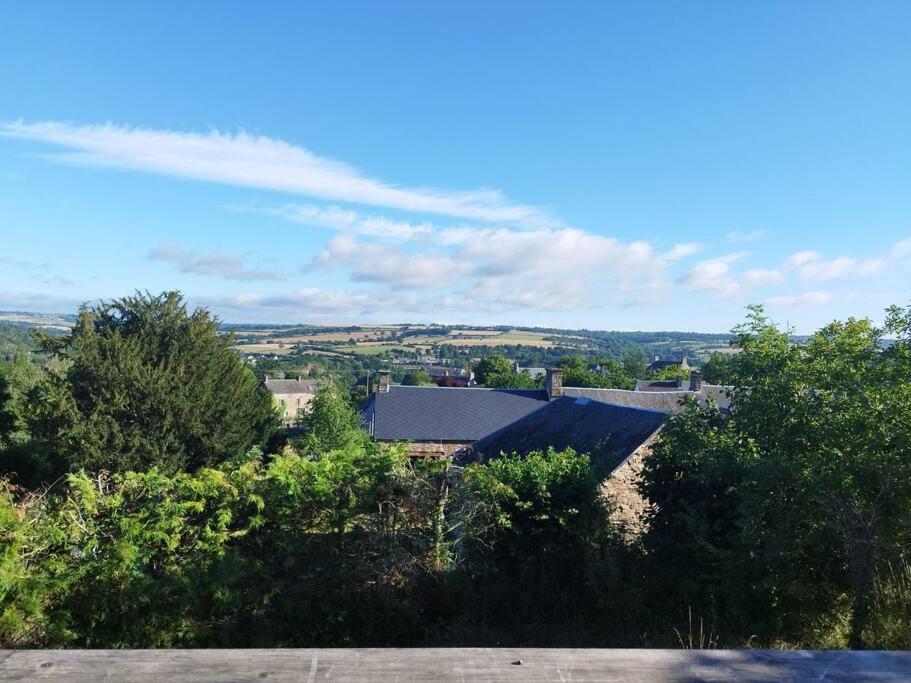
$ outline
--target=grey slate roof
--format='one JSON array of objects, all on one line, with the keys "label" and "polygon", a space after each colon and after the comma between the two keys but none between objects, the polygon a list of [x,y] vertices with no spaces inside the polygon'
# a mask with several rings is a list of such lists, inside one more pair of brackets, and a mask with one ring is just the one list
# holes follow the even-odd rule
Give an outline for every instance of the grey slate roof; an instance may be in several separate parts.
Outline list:
[{"label": "grey slate roof", "polygon": [[550,447],[561,449],[570,447],[578,452],[590,454],[594,465],[605,474],[611,472],[646,441],[665,421],[667,414],[662,411],[616,405],[579,397],[565,396],[548,403],[543,407],[491,434],[459,452],[456,457],[462,462],[483,461],[496,457],[502,452],[525,454]]},{"label": "grey slate roof", "polygon": [[425,387],[390,385],[388,391],[374,393],[364,405],[362,412],[366,423],[374,438],[381,441],[424,441],[473,442],[523,417],[547,404],[547,396],[543,390],[492,389],[471,387]]},{"label": "grey slate roof", "polygon": [[679,410],[683,396],[694,396],[703,405],[710,396],[722,410],[727,410],[730,406],[730,388],[720,385],[711,385],[703,383],[701,390],[697,393],[684,390],[664,391],[632,391],[616,389],[607,389],[564,387],[564,394],[568,396],[583,397],[605,402],[621,405],[655,409],[670,412]]},{"label": "grey slate roof", "polygon": [[274,395],[309,393],[316,393],[318,388],[317,382],[311,380],[281,379],[270,379],[266,381],[261,382],[261,386],[265,387]]}]

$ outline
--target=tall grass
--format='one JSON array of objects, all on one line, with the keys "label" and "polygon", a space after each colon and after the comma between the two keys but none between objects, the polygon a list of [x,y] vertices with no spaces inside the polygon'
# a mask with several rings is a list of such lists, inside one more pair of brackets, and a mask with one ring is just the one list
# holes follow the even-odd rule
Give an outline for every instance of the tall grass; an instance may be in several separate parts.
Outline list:
[{"label": "tall grass", "polygon": [[863,637],[865,644],[870,648],[904,650],[911,649],[911,565],[906,558],[894,564],[888,563],[878,571],[874,579],[874,593],[870,625]]},{"label": "tall grass", "polygon": [[698,633],[694,632],[694,628],[692,610],[688,606],[688,622],[686,634],[682,634],[677,628],[673,628],[676,634],[681,648],[690,650],[699,649],[716,649],[718,642],[718,635],[704,630],[703,618],[699,617]]}]

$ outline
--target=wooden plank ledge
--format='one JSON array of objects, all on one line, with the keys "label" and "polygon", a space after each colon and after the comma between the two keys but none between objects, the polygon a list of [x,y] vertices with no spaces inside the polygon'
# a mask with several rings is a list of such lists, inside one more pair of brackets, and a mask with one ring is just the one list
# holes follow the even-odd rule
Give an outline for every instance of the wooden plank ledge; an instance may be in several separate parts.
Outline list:
[{"label": "wooden plank ledge", "polygon": [[479,648],[351,649],[73,650],[0,650],[0,681],[257,681],[330,681],[432,681],[438,683],[453,681],[649,681],[843,681],[911,681],[911,652],[840,651],[703,650]]}]

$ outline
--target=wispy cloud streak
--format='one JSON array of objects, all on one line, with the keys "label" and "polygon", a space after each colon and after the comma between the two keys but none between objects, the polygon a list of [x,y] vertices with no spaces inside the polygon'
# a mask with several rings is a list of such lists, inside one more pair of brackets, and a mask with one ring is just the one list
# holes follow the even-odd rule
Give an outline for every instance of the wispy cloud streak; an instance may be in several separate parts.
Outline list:
[{"label": "wispy cloud streak", "polygon": [[152,260],[172,263],[183,273],[215,277],[232,280],[246,281],[263,280],[282,280],[286,277],[280,272],[269,270],[259,270],[248,268],[244,263],[244,255],[232,252],[207,252],[201,253],[185,250],[176,244],[165,244],[148,251],[148,258]]},{"label": "wispy cloud streak", "polygon": [[408,240],[417,237],[428,235],[436,228],[428,222],[416,223],[390,219],[383,216],[367,215],[337,206],[320,206],[309,204],[288,204],[276,207],[262,207],[254,204],[245,206],[233,206],[225,207],[232,211],[277,217],[294,223],[346,233],[396,241]]},{"label": "wispy cloud streak", "polygon": [[538,207],[510,202],[499,190],[485,189],[461,191],[424,187],[403,187],[367,176],[352,166],[278,139],[242,132],[231,134],[215,130],[205,133],[149,129],[110,124],[82,125],[52,121],[31,123],[18,121],[0,124],[0,135],[42,142],[73,150],[52,156],[60,162],[148,171],[171,176],[294,193],[332,201],[342,201],[422,213],[428,213],[489,222],[501,222],[532,227],[553,223]]}]

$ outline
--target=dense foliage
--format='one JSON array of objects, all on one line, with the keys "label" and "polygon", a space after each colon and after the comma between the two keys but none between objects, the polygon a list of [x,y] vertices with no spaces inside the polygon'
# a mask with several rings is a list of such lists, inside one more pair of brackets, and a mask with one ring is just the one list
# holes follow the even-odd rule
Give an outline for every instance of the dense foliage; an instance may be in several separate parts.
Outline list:
[{"label": "dense foliage", "polygon": [[295,445],[302,453],[315,457],[327,452],[354,447],[363,446],[368,440],[362,421],[350,396],[337,381],[326,381],[311,401],[303,421],[304,435],[294,440]]},{"label": "dense foliage", "polygon": [[652,370],[646,373],[646,378],[652,380],[672,380],[680,378],[689,380],[692,370],[691,368],[684,369],[681,365],[675,364]]},{"label": "dense foliage", "polygon": [[28,327],[18,324],[0,321],[0,361],[12,359],[19,350],[31,350],[35,348],[35,341]]},{"label": "dense foliage", "polygon": [[733,385],[735,378],[735,371],[736,359],[734,355],[718,353],[713,353],[701,369],[703,375],[703,379],[706,383],[727,386]]},{"label": "dense foliage", "polygon": [[28,352],[21,347],[9,361],[0,361],[0,444],[27,437],[28,394],[37,384],[41,376],[41,368],[30,360]]},{"label": "dense foliage", "polygon": [[[563,386],[572,387],[615,388],[629,390],[634,389],[636,377],[630,373],[628,369],[635,371],[643,364],[637,355],[630,355],[623,362],[612,359],[600,358],[587,358],[577,355],[567,355],[560,359],[559,366],[563,372]],[[536,388],[543,385],[543,380],[532,378],[527,370],[516,371],[513,363],[503,356],[491,355],[481,360],[475,368],[476,378],[482,386],[500,388]]]},{"label": "dense foliage", "polygon": [[563,371],[563,385],[569,387],[612,388],[630,390],[634,389],[636,377],[629,374],[625,365],[617,360],[609,359],[599,359],[595,361],[588,361],[578,356],[570,356],[563,359],[560,364]]},{"label": "dense foliage", "polygon": [[[272,410],[205,311],[187,312],[177,294],[133,297],[82,312],[72,336],[43,342],[48,355],[39,366],[24,351],[0,369],[0,561],[0,646],[107,647],[433,645],[677,646],[693,622],[720,646],[911,647],[911,309],[891,308],[881,330],[863,319],[831,324],[799,343],[780,331],[756,307],[734,334],[734,353],[712,358],[714,372],[734,389],[730,410],[689,402],[668,423],[644,464],[638,488],[648,504],[642,519],[618,521],[619,509],[584,455],[569,450],[510,455],[461,468],[446,460],[408,458],[404,448],[371,442],[343,383],[324,379],[300,429],[266,442]],[[619,360],[564,357],[564,384],[629,387],[644,359],[634,354]],[[487,385],[523,383],[506,358],[488,357],[477,368]],[[32,459],[34,478],[17,477],[26,454]],[[51,478],[54,462],[66,466],[66,476]],[[216,393],[231,404],[215,411]]]},{"label": "dense foliage", "polygon": [[433,382],[428,372],[424,370],[415,370],[407,373],[402,380],[402,385],[413,386],[432,386]]},{"label": "dense foliage", "polygon": [[[663,437],[646,465],[642,491],[653,505],[645,541],[657,589],[700,612],[718,629],[802,642],[813,632],[826,632],[833,642],[861,646],[883,641],[872,623],[877,573],[907,561],[911,540],[911,397],[911,309],[890,309],[885,329],[877,330],[865,319],[827,325],[803,345],[795,345],[754,307],[748,321],[737,330],[737,354],[732,361],[735,392],[730,416],[692,404],[665,428]],[[895,335],[897,341],[883,350],[880,342],[883,334]]]},{"label": "dense foliage", "polygon": [[140,294],[82,309],[76,325],[68,337],[42,337],[42,347],[55,361],[33,391],[28,418],[32,436],[42,451],[59,455],[69,467],[111,471],[140,470],[155,466],[167,474],[212,464],[264,442],[275,421],[270,397],[256,391],[256,378],[240,363],[229,335],[218,335],[218,321],[202,308],[189,313],[179,293],[169,292],[156,296]]},{"label": "dense foliage", "polygon": [[[0,644],[16,646],[112,646],[116,647],[399,644],[463,638],[484,641],[459,632],[460,624],[483,622],[505,634],[521,621],[536,624],[584,607],[587,593],[559,587],[582,579],[591,536],[602,513],[586,459],[571,452],[537,454],[527,460],[516,458],[470,468],[458,481],[447,463],[410,460],[401,450],[367,443],[310,459],[290,451],[266,460],[256,451],[211,468],[168,476],[155,470],[114,475],[76,473],[45,493],[20,498],[8,488],[0,497]],[[538,606],[526,596],[546,589],[554,599]]]},{"label": "dense foliage", "polygon": [[483,386],[494,388],[512,388],[521,389],[536,388],[539,384],[530,374],[527,370],[516,371],[513,363],[504,356],[492,355],[483,359],[475,368],[476,381]]}]

